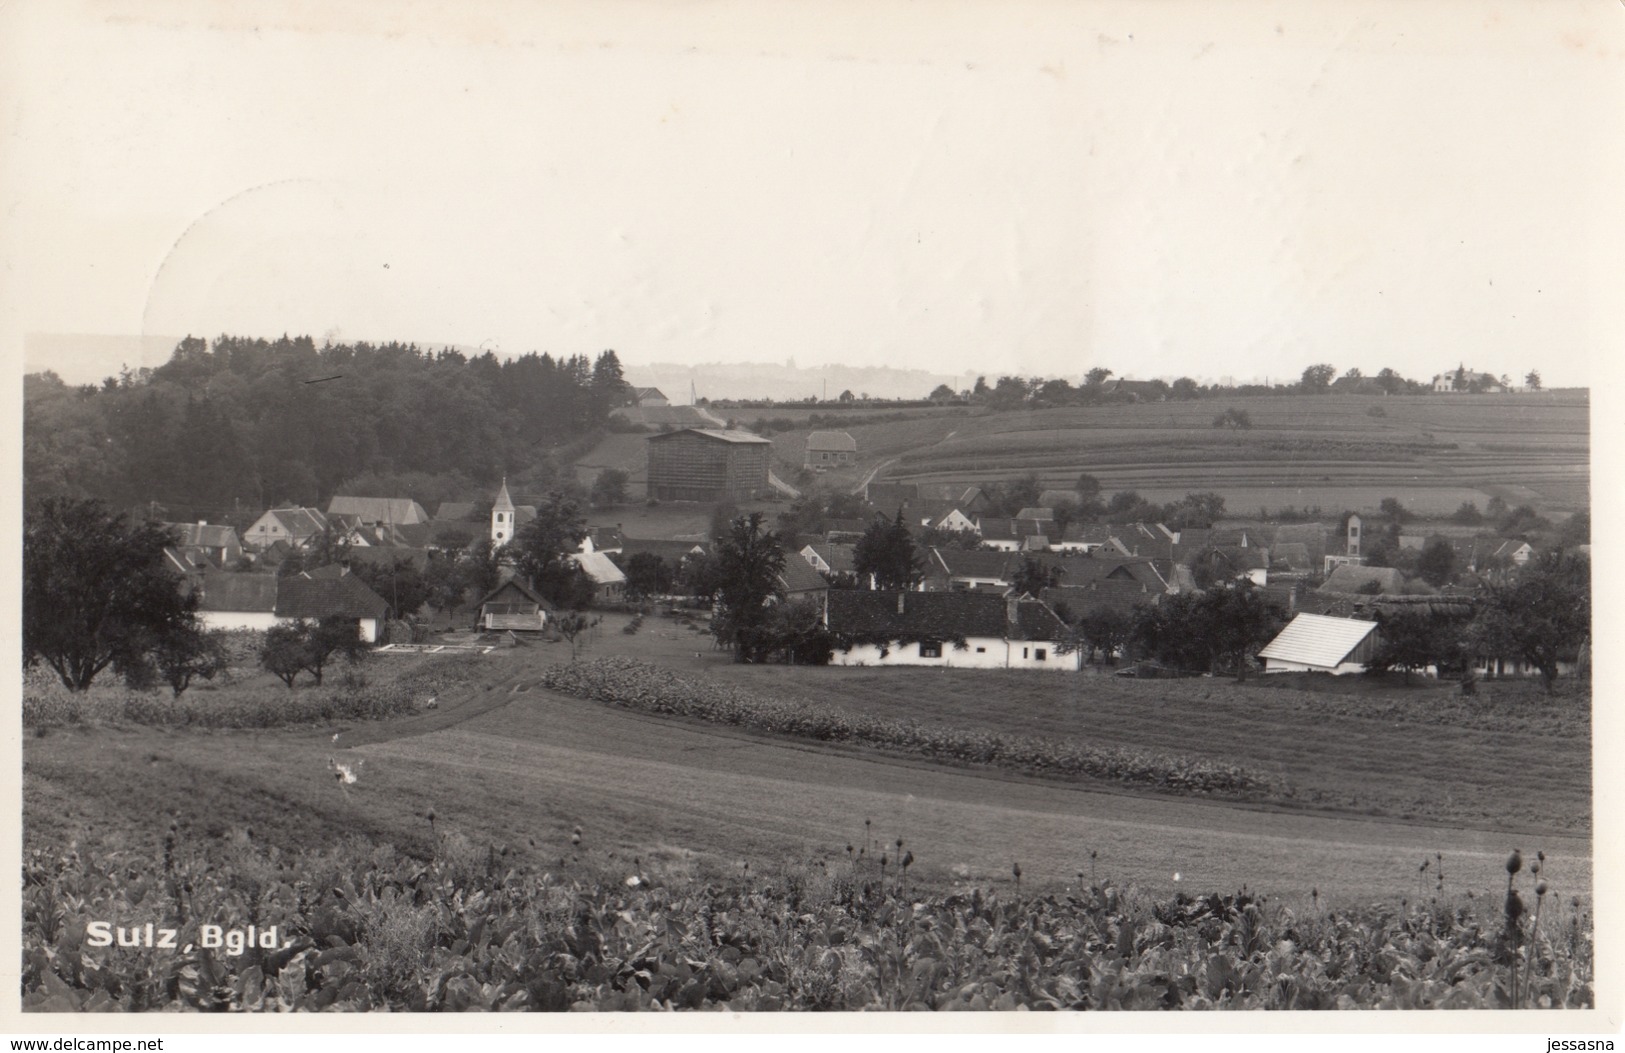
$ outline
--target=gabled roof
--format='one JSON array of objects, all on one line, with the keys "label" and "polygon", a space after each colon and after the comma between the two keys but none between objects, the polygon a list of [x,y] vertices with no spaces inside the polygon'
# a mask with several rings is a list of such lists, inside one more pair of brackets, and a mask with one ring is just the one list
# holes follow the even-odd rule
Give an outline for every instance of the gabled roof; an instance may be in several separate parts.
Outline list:
[{"label": "gabled roof", "polygon": [[383,547],[354,546],[345,553],[345,560],[351,564],[361,563],[371,566],[391,567],[398,563],[407,563],[420,571],[426,569],[429,559],[428,550],[421,548],[397,547],[393,546]]},{"label": "gabled roof", "polygon": [[933,547],[930,551],[935,568],[951,577],[993,579],[1009,584],[1010,553],[994,550],[968,550],[955,548]]},{"label": "gabled roof", "polygon": [[830,567],[832,573],[844,574],[855,573],[855,544],[825,542],[808,546]]},{"label": "gabled roof", "polygon": [[807,443],[807,449],[837,452],[856,452],[857,445],[854,439],[848,433],[839,431],[814,431],[808,434]]},{"label": "gabled roof", "polygon": [[1268,644],[1260,651],[1258,657],[1274,659],[1333,670],[1378,627],[1375,621],[1333,617],[1301,612]]},{"label": "gabled roof", "polygon": [[1034,506],[1021,509],[1014,518],[1018,520],[1027,520],[1043,522],[1047,525],[1053,523],[1054,518],[1054,509],[1047,507]]},{"label": "gabled roof", "polygon": [[1109,610],[1131,616],[1138,608],[1158,604],[1166,591],[1129,579],[1103,578],[1082,586],[1062,586],[1043,589],[1042,599],[1053,607],[1063,602],[1075,617]]},{"label": "gabled roof", "polygon": [[789,595],[829,589],[828,583],[811,564],[797,554],[786,555],[783,570],[779,576],[779,583],[784,592]]},{"label": "gabled roof", "polygon": [[1314,569],[1314,562],[1307,545],[1300,542],[1287,542],[1274,545],[1269,549],[1272,566],[1281,566],[1293,571],[1310,571]]},{"label": "gabled roof", "polygon": [[624,583],[627,579],[620,569],[608,555],[602,552],[571,554],[569,558],[584,571],[596,586]]},{"label": "gabled roof", "polygon": [[204,573],[201,587],[196,593],[199,599],[198,610],[202,612],[251,612],[266,613],[274,611],[277,603],[279,579],[273,575],[260,573],[234,573],[221,571]]},{"label": "gabled roof", "polygon": [[1008,639],[1041,642],[1061,640],[1068,634],[1068,628],[1047,604],[1039,600],[1027,598],[1014,603],[1014,617],[1010,619]]},{"label": "gabled roof", "polygon": [[233,527],[225,525],[212,525],[201,523],[164,523],[165,527],[175,532],[180,538],[180,547],[220,548],[231,548],[240,547],[240,541],[236,531]]},{"label": "gabled roof", "polygon": [[1052,522],[1018,518],[984,517],[978,520],[978,533],[986,540],[1018,540],[1035,535],[1043,535],[1053,526]]},{"label": "gabled roof", "polygon": [[656,398],[665,399],[666,397],[657,387],[633,387],[633,396],[639,401],[650,398]]},{"label": "gabled roof", "polygon": [[1404,576],[1397,568],[1385,568],[1356,565],[1337,566],[1317,591],[1321,593],[1359,593],[1374,582],[1383,593],[1399,593],[1404,587]]},{"label": "gabled roof", "polygon": [[409,498],[396,498],[336,496],[331,500],[327,511],[329,515],[352,515],[367,523],[417,524],[427,522],[430,517],[418,502]]},{"label": "gabled roof", "polygon": [[270,509],[268,513],[279,521],[288,535],[295,537],[305,537],[322,532],[328,525],[327,516],[318,509],[294,506]]},{"label": "gabled roof", "polygon": [[771,444],[771,440],[743,430],[733,429],[729,430],[688,428],[649,436],[648,442],[662,442],[682,435],[695,435],[717,441],[734,444]]},{"label": "gabled roof", "polygon": [[1067,503],[1077,503],[1081,497],[1076,491],[1057,489],[1047,489],[1042,491],[1039,497],[1038,505],[1045,508],[1054,509],[1058,504]]},{"label": "gabled roof", "polygon": [[478,601],[475,606],[483,611],[488,604],[504,605],[503,613],[516,613],[515,608],[523,607],[527,611],[539,610],[550,611],[554,609],[552,605],[518,578],[513,578],[502,582]]},{"label": "gabled roof", "polygon": [[1001,594],[982,592],[908,592],[853,590],[831,590],[828,596],[828,626],[832,633],[849,635],[892,634],[944,639],[963,637],[1004,637],[1008,627],[1006,600]]},{"label": "gabled roof", "polygon": [[281,618],[308,618],[317,619],[325,617],[368,618],[385,618],[389,609],[387,602],[353,574],[318,579],[302,573],[277,579],[275,614]]},{"label": "gabled roof", "polygon": [[474,514],[475,502],[442,502],[438,507],[434,520],[441,521],[467,520]]}]

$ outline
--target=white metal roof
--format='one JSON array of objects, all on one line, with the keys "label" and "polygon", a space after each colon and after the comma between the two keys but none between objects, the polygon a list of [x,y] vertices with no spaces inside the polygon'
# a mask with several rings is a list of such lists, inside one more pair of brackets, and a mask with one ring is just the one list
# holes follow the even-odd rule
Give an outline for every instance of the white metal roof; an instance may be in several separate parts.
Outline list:
[{"label": "white metal roof", "polygon": [[1259,653],[1259,657],[1331,669],[1340,664],[1378,625],[1373,621],[1300,613]]}]

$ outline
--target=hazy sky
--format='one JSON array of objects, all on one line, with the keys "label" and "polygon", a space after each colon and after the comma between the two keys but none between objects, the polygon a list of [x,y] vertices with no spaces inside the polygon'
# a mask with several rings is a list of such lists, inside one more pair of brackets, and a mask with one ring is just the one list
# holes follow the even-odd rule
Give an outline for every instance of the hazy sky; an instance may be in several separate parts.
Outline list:
[{"label": "hazy sky", "polygon": [[[1294,377],[1311,361],[1426,377],[1458,363],[1518,378],[1538,367],[1549,385],[1588,383],[1588,358],[1619,346],[1619,197],[1625,184],[1625,21],[1620,4],[1036,2],[345,4],[342,10],[158,3],[14,3],[0,11],[0,92],[11,143],[0,162],[8,312],[3,350],[19,354],[29,333],[310,335],[590,354],[613,346],[627,363],[786,360],[1071,376],[1100,364],[1126,376]],[[116,370],[107,350],[27,364],[79,380]]]}]

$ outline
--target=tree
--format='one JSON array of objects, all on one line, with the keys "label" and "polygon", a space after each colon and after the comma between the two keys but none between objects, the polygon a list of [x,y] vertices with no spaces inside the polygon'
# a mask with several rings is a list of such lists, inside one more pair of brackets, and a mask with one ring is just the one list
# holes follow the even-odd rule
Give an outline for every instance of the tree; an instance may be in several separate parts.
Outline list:
[{"label": "tree", "polygon": [[194,625],[183,631],[167,635],[155,644],[152,656],[160,676],[171,686],[174,697],[178,698],[190,685],[193,679],[211,680],[228,666],[228,655],[221,630],[205,631]]},{"label": "tree", "polygon": [[1212,671],[1217,672],[1219,660],[1227,660],[1234,669],[1237,681],[1245,681],[1248,669],[1256,651],[1279,631],[1281,620],[1277,609],[1266,603],[1261,592],[1249,582],[1239,581],[1222,588],[1211,589],[1201,594],[1197,607],[1199,615],[1198,621],[1214,659]]},{"label": "tree", "polygon": [[1332,380],[1336,375],[1335,367],[1327,363],[1320,363],[1305,368],[1301,377],[1300,386],[1302,391],[1309,394],[1317,394],[1324,393],[1329,387]]},{"label": "tree", "polygon": [[1101,491],[1101,483],[1094,475],[1084,473],[1079,475],[1074,485],[1074,489],[1082,499],[1087,500],[1098,496]]},{"label": "tree", "polygon": [[732,647],[738,662],[761,661],[766,643],[763,632],[766,604],[782,596],[779,578],[784,566],[785,558],[778,535],[770,529],[763,529],[763,513],[752,512],[733,521],[726,536],[719,542],[716,553],[717,559],[719,618],[715,631],[724,645]]},{"label": "tree", "polygon": [[467,598],[470,584],[467,565],[463,559],[442,555],[430,559],[423,575],[428,604],[433,611],[454,614]]},{"label": "tree", "polygon": [[600,623],[601,618],[595,617],[590,618],[579,611],[572,611],[560,615],[553,619],[553,625],[556,632],[570,644],[572,662],[577,656],[581,638],[586,632]]},{"label": "tree", "polygon": [[259,659],[261,666],[284,682],[292,691],[296,677],[305,670],[307,627],[302,623],[274,625],[267,630],[260,652]]},{"label": "tree", "polygon": [[1401,503],[1396,497],[1384,497],[1379,504],[1379,511],[1393,523],[1402,523],[1411,519],[1412,515]]},{"label": "tree", "polygon": [[304,635],[303,642],[304,654],[303,669],[311,673],[318,686],[322,684],[325,667],[335,658],[342,658],[353,664],[362,661],[369,651],[360,636],[359,625],[355,620],[338,616],[328,616],[313,624],[307,621],[299,623]]},{"label": "tree", "polygon": [[857,543],[854,552],[854,568],[860,580],[872,577],[879,589],[891,591],[912,589],[923,577],[923,561],[916,552],[912,537],[899,510],[892,524],[876,518]]},{"label": "tree", "polygon": [[1017,593],[1024,593],[1036,598],[1040,597],[1044,589],[1053,587],[1058,584],[1062,576],[1062,568],[1051,564],[1046,564],[1031,556],[1024,558],[1022,565],[1012,577],[1012,588]]},{"label": "tree", "polygon": [[673,578],[671,569],[663,558],[652,552],[638,552],[631,556],[625,567],[627,582],[626,588],[629,595],[635,598],[643,598],[671,593]]},{"label": "tree", "polygon": [[955,400],[957,397],[956,393],[946,384],[939,384],[928,396],[929,401],[937,403],[943,403]]},{"label": "tree", "polygon": [[1574,658],[1589,639],[1591,622],[1590,560],[1583,555],[1552,550],[1529,562],[1508,585],[1492,586],[1475,628],[1475,645],[1482,657],[1517,657],[1539,669],[1546,690],[1551,693],[1559,674],[1559,662]]},{"label": "tree", "polygon": [[164,549],[178,541],[168,530],[153,521],[133,528],[122,514],[113,514],[97,500],[50,499],[25,513],[23,545],[23,657],[25,668],[43,660],[71,691],[84,691],[108,666],[132,667],[145,662],[152,646],[195,629],[195,597],[182,595],[177,580],[162,568]]},{"label": "tree", "polygon": [[1379,611],[1377,616],[1379,640],[1367,667],[1370,672],[1398,668],[1404,671],[1406,684],[1410,683],[1412,673],[1429,667],[1442,668],[1462,661],[1465,634],[1469,616],[1434,612],[1425,606]]},{"label": "tree", "polygon": [[1013,376],[1002,376],[998,380],[988,400],[988,404],[995,409],[1005,410],[1019,408],[1027,402],[1030,392],[1029,384],[1024,378]]},{"label": "tree", "polygon": [[1538,370],[1531,370],[1525,377],[1525,384],[1530,390],[1537,391],[1541,390],[1541,376]]},{"label": "tree", "polygon": [[1357,367],[1351,367],[1344,374],[1345,378],[1352,379],[1363,379],[1363,372]]},{"label": "tree", "polygon": [[1405,389],[1406,381],[1398,372],[1389,367],[1384,367],[1376,376],[1376,382],[1386,395],[1394,395]]},{"label": "tree", "polygon": [[1417,573],[1427,583],[1435,587],[1441,587],[1449,583],[1454,577],[1456,566],[1456,555],[1454,547],[1447,539],[1440,537],[1432,537],[1425,543],[1417,564]]},{"label": "tree", "polygon": [[1484,516],[1474,501],[1467,501],[1459,505],[1457,510],[1450,515],[1451,522],[1464,525],[1477,525],[1484,521]]},{"label": "tree", "polygon": [[615,468],[605,468],[599,474],[594,483],[591,493],[591,502],[600,507],[610,507],[624,503],[626,499],[626,490],[629,477],[626,471]]},{"label": "tree", "polygon": [[1200,388],[1194,379],[1182,376],[1173,381],[1170,391],[1172,398],[1180,400],[1194,400],[1200,396]]},{"label": "tree", "polygon": [[1225,514],[1225,498],[1216,492],[1193,492],[1186,494],[1183,499],[1168,506],[1163,519],[1172,529],[1199,528],[1209,528]]},{"label": "tree", "polygon": [[822,605],[810,598],[769,605],[763,627],[765,656],[781,658],[791,665],[827,665],[833,654],[833,637],[824,623]]},{"label": "tree", "polygon": [[537,516],[520,527],[507,549],[512,556],[517,570],[527,578],[534,589],[551,603],[561,607],[570,606],[579,599],[582,571],[570,557],[579,551],[580,542],[588,535],[585,521],[576,500],[554,490],[537,508]]},{"label": "tree", "polygon": [[1103,661],[1111,661],[1132,639],[1134,624],[1132,618],[1124,612],[1107,609],[1100,609],[1082,616],[1077,622],[1078,632],[1088,647],[1088,660],[1093,661],[1096,650],[1100,650]]},{"label": "tree", "polygon": [[1108,378],[1113,375],[1113,371],[1103,367],[1094,367],[1087,371],[1084,382],[1086,388],[1092,392],[1098,392],[1103,386]]},{"label": "tree", "polygon": [[1212,426],[1216,428],[1229,428],[1233,430],[1251,429],[1250,415],[1245,410],[1229,407],[1214,418]]},{"label": "tree", "polygon": [[399,618],[418,612],[430,598],[430,587],[424,573],[410,557],[400,556],[386,564],[353,560],[349,571],[375,592],[388,601]]}]

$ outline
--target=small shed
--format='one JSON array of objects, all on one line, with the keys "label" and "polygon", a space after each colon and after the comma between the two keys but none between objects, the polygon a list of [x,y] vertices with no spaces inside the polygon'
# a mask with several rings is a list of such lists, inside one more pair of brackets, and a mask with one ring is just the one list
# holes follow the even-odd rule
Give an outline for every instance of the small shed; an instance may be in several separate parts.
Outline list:
[{"label": "small shed", "polygon": [[1364,672],[1379,639],[1375,621],[1300,613],[1257,655],[1265,662],[1265,672],[1326,672],[1335,675]]},{"label": "small shed", "polygon": [[511,579],[502,583],[479,602],[480,628],[490,631],[540,631],[545,629],[552,606],[518,579]]}]

